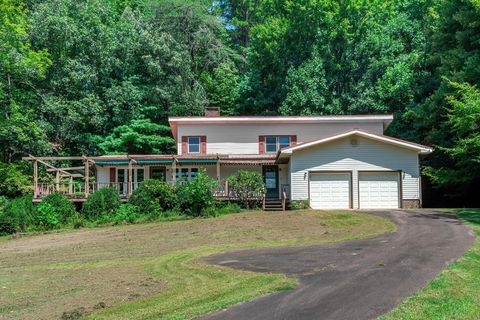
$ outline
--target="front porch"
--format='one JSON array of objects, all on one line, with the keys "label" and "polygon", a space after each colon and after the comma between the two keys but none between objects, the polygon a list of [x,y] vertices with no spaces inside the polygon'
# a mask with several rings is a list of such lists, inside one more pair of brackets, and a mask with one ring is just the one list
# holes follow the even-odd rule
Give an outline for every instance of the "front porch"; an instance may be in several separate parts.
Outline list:
[{"label": "front porch", "polygon": [[[172,185],[181,184],[195,178],[196,174],[202,170],[209,176],[217,181],[218,185],[214,193],[216,198],[220,200],[233,200],[237,198],[234,191],[229,188],[227,178],[240,170],[246,170],[255,171],[263,174],[267,187],[267,194],[263,197],[269,200],[290,199],[290,189],[287,164],[277,164],[273,155],[253,155],[249,156],[223,155],[188,157],[180,155],[116,155],[114,156],[86,157],[38,157],[30,156],[23,159],[33,161],[34,172],[33,179],[34,202],[39,202],[45,197],[53,193],[61,193],[75,202],[85,202],[89,195],[101,188],[112,187],[117,190],[122,201],[127,201],[132,193],[142,181],[149,179],[158,179]],[[82,164],[77,166],[73,164]]]}]

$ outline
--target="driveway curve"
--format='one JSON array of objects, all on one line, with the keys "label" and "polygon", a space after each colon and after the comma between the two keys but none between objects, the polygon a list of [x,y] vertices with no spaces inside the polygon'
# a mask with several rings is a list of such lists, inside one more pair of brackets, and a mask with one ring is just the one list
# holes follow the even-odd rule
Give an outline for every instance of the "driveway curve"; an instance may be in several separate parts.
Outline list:
[{"label": "driveway curve", "polygon": [[396,224],[397,232],[372,238],[325,245],[236,251],[213,256],[206,259],[208,263],[221,265],[250,271],[282,273],[299,279],[299,284],[295,289],[264,296],[203,317],[202,319],[268,320],[272,319],[372,319],[386,313],[425,285],[470,247],[475,237],[473,232],[453,215],[432,211],[378,211],[369,213],[387,218]]}]

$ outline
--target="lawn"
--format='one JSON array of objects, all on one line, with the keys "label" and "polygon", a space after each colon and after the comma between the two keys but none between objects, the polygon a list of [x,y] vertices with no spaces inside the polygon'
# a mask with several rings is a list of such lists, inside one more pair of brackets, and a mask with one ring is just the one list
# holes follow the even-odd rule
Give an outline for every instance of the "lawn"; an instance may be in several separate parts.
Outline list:
[{"label": "lawn", "polygon": [[448,269],[444,271],[434,280],[422,290],[411,297],[390,313],[382,318],[382,320],[439,319],[450,319],[475,320],[480,319],[480,209],[460,209],[454,211],[460,218],[470,225],[476,233],[477,237],[471,249],[464,254],[462,258],[452,264]]},{"label": "lawn", "polygon": [[395,226],[386,219],[362,213],[346,212],[327,212],[306,210],[277,213],[252,212],[228,215],[220,218],[169,222],[102,228],[0,241],[0,319],[75,319],[81,317],[96,319],[181,319],[190,318],[271,292],[293,288],[297,281],[280,274],[255,273],[204,264],[201,258],[212,254],[235,249],[323,243],[369,237],[395,230]]}]

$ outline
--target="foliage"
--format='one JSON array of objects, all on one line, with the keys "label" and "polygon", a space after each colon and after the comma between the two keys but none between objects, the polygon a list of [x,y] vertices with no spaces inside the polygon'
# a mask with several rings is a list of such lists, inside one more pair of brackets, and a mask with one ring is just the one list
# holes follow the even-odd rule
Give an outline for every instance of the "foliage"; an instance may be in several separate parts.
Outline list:
[{"label": "foliage", "polygon": [[40,204],[39,204],[37,209],[45,214],[48,212],[51,216],[56,216],[59,222],[63,224],[67,222],[70,218],[70,217],[74,216],[76,212],[74,204],[64,196],[58,193],[53,193],[44,198]]},{"label": "foliage", "polygon": [[203,216],[207,216],[208,212],[206,210],[213,207],[215,203],[214,195],[214,191],[217,185],[216,181],[206,175],[204,169],[192,180],[177,186],[177,198],[179,210],[183,213],[194,217]]},{"label": "foliage", "polygon": [[136,207],[130,204],[122,204],[117,211],[113,217],[113,221],[117,224],[124,223],[132,223],[136,222],[136,220],[140,218],[140,216],[137,211]]},{"label": "foliage", "polygon": [[28,12],[21,0],[1,0],[0,5],[0,140],[0,160],[7,163],[17,160],[24,153],[46,148],[44,136],[39,126],[38,120],[34,117],[32,105],[40,100],[33,84],[34,80],[43,78],[51,62],[48,53],[44,50],[33,50],[29,41]]},{"label": "foliage", "polygon": [[309,200],[292,200],[291,203],[291,208],[294,210],[303,210],[308,209],[310,208],[310,204]]},{"label": "foliage", "polygon": [[241,207],[237,204],[238,203],[225,201],[217,200],[214,206],[206,210],[207,212],[205,215],[213,217],[218,217],[230,214],[235,213],[241,212]]},{"label": "foliage", "polygon": [[7,203],[0,218],[0,225],[2,225],[3,232],[7,231],[14,232],[22,232],[27,231],[28,227],[34,224],[35,220],[36,213],[36,209],[32,201],[32,195],[26,195],[21,197],[16,198],[11,201]]},{"label": "foliage", "polygon": [[29,178],[24,174],[18,164],[5,164],[0,162],[0,194],[11,198],[25,194],[31,189],[31,182]]},{"label": "foliage", "polygon": [[39,227],[44,230],[56,229],[60,227],[61,221],[60,222],[61,217],[53,204],[48,202],[42,203],[36,208],[36,214],[34,220],[35,225]]},{"label": "foliage", "polygon": [[83,203],[82,213],[86,218],[90,220],[94,220],[100,218],[104,216],[109,216],[113,215],[117,211],[120,206],[120,199],[117,190],[114,188],[107,187],[109,188],[102,188],[96,191],[88,197],[84,204]]},{"label": "foliage", "polygon": [[[476,191],[480,177],[464,173],[477,168],[472,159],[464,166],[469,150],[474,153],[478,131],[462,132],[464,123],[453,124],[458,102],[473,105],[476,101],[465,87],[479,88],[480,80],[480,12],[477,0],[369,0],[337,0],[213,1],[173,0],[153,1],[131,0],[55,0],[35,1],[3,0],[0,6],[0,161],[8,164],[18,161],[23,155],[133,153],[171,153],[176,149],[167,121],[168,116],[187,116],[202,115],[206,106],[221,106],[223,115],[292,115],[394,113],[395,118],[387,134],[436,146],[434,155],[425,160],[426,172],[434,184],[457,193],[466,203],[473,198],[463,192],[464,186]],[[26,192],[21,189],[0,192],[13,197]],[[14,181],[22,181],[12,168]]]},{"label": "foliage", "polygon": [[134,190],[129,200],[129,203],[136,207],[137,211],[142,214],[157,214],[163,211],[173,209],[177,203],[177,198],[173,187],[164,182],[155,179],[151,179],[142,182],[137,189]]},{"label": "foliage", "polygon": [[258,204],[258,200],[262,198],[265,194],[266,190],[262,175],[257,172],[245,170],[239,170],[236,174],[229,177],[228,180],[229,189],[238,197],[239,201],[244,208],[252,208],[256,204]]},{"label": "foliage", "polygon": [[106,153],[119,154],[117,153],[140,154],[153,154],[172,153],[175,149],[175,143],[174,139],[170,137],[170,128],[166,126],[153,123],[149,120],[143,119],[141,120],[133,120],[129,125],[123,125],[113,129],[112,133],[103,139],[99,137],[100,142],[99,146],[102,151]]}]

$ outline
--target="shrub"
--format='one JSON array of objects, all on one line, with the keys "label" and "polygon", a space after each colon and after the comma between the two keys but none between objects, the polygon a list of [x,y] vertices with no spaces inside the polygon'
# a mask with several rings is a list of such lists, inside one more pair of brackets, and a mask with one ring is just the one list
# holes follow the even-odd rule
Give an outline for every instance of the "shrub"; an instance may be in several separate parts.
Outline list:
[{"label": "shrub", "polygon": [[139,220],[140,216],[137,211],[136,207],[130,204],[122,204],[117,211],[114,217],[113,218],[113,222],[117,224],[124,223],[134,223],[138,218]]},{"label": "shrub", "polygon": [[300,210],[309,209],[310,207],[310,205],[309,200],[294,200],[292,201],[291,202],[291,208],[294,210]]},{"label": "shrub", "polygon": [[25,194],[31,190],[31,183],[29,178],[22,171],[19,165],[15,164],[8,164],[0,163],[0,195],[4,195],[10,197],[16,197]]},{"label": "shrub", "polygon": [[241,205],[245,208],[250,208],[258,204],[260,199],[264,196],[266,190],[262,175],[260,173],[251,171],[244,170],[240,170],[236,174],[229,177],[227,181],[228,181],[229,188],[235,195],[238,199]]},{"label": "shrub", "polygon": [[74,213],[74,214],[67,219],[66,224],[76,229],[83,227],[86,225],[86,220],[77,212]]},{"label": "shrub", "polygon": [[90,220],[94,220],[104,216],[116,214],[115,213],[118,209],[120,205],[120,198],[116,189],[114,188],[101,188],[89,196],[84,204],[82,209],[82,213],[86,218]]},{"label": "shrub", "polygon": [[0,223],[5,234],[8,229],[8,233],[12,233],[20,231],[26,231],[29,226],[33,224],[36,213],[36,209],[32,201],[32,195],[27,195],[15,199],[11,201],[6,205],[0,218]]},{"label": "shrub", "polygon": [[51,211],[50,215],[55,215],[61,223],[66,223],[68,219],[76,213],[75,207],[72,201],[69,200],[64,196],[58,193],[53,193],[44,198],[40,204],[39,204],[37,209],[45,211],[47,208]]},{"label": "shrub", "polygon": [[215,206],[209,209],[207,209],[207,215],[210,216],[217,217],[233,213],[237,213],[241,211],[241,207],[236,203],[224,201],[216,201]]},{"label": "shrub", "polygon": [[59,213],[51,203],[42,203],[37,207],[36,214],[34,221],[34,224],[44,230],[56,229],[60,227],[61,221]]},{"label": "shrub", "polygon": [[217,185],[216,181],[205,174],[205,170],[202,170],[194,179],[184,184],[177,187],[178,206],[181,211],[190,216],[198,217],[196,216],[208,215],[206,209],[214,207],[215,202],[214,195],[214,191]]},{"label": "shrub", "polygon": [[142,182],[138,188],[134,190],[130,198],[129,203],[136,207],[138,212],[142,214],[157,214],[163,211],[173,209],[176,205],[176,195],[173,187],[162,181],[152,179]]}]

